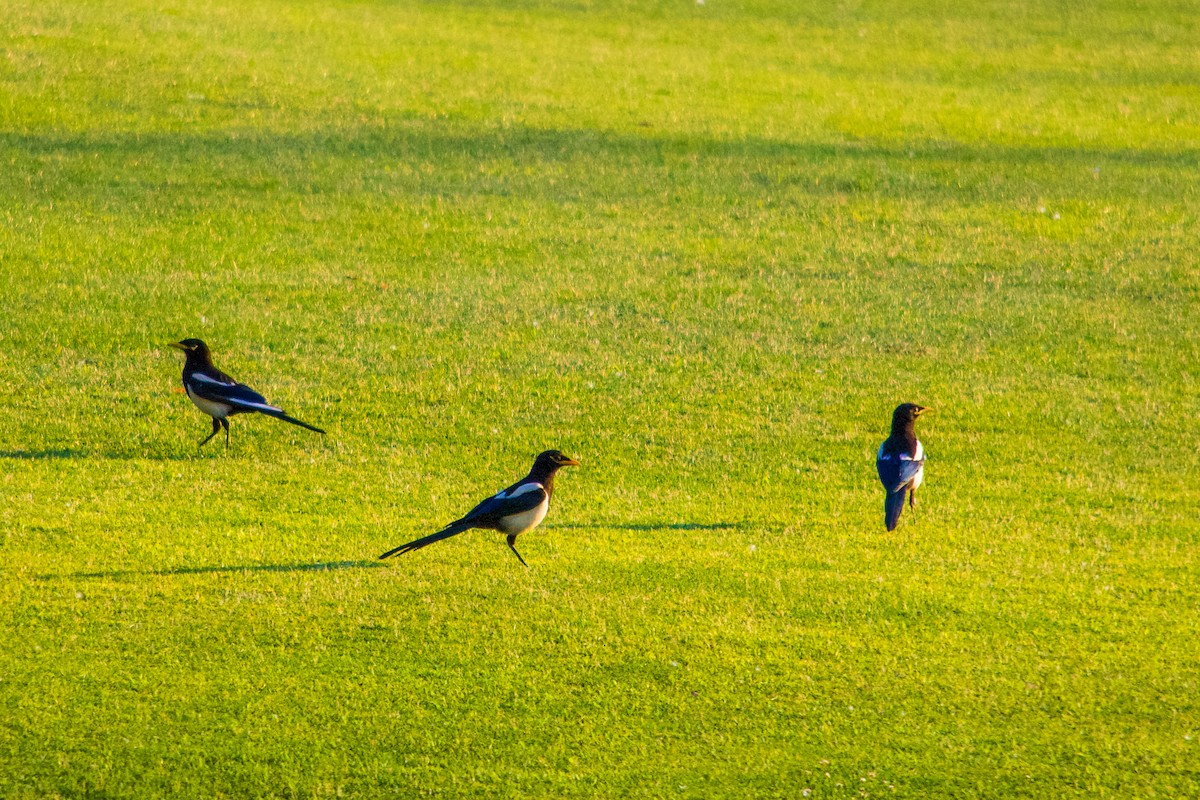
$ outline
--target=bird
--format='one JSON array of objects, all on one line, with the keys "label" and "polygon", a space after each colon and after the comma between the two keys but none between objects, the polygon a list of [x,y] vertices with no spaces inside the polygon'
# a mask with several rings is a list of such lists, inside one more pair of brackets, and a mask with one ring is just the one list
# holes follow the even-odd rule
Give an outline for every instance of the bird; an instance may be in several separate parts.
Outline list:
[{"label": "bird", "polygon": [[922,484],[925,459],[923,446],[916,436],[914,426],[917,418],[933,409],[910,403],[903,403],[894,410],[890,435],[882,444],[877,455],[876,466],[879,477],[887,493],[885,501],[885,524],[888,531],[893,531],[897,527],[907,494],[910,508],[915,508],[915,491]]},{"label": "bird", "polygon": [[378,557],[382,560],[395,555],[413,551],[474,528],[493,530],[506,534],[508,546],[524,566],[529,567],[515,547],[516,537],[537,527],[546,516],[553,491],[555,474],[562,467],[579,466],[580,462],[555,449],[539,453],[526,477],[481,502],[465,515],[436,532],[390,550]]},{"label": "bird", "polygon": [[214,366],[209,347],[201,339],[189,338],[168,345],[184,352],[186,357],[182,375],[183,388],[195,406],[212,418],[212,432],[198,444],[201,448],[224,427],[228,448],[230,427],[227,417],[244,413],[261,413],[321,434],[325,431],[287,415],[282,409],[268,404],[262,395],[235,380]]}]

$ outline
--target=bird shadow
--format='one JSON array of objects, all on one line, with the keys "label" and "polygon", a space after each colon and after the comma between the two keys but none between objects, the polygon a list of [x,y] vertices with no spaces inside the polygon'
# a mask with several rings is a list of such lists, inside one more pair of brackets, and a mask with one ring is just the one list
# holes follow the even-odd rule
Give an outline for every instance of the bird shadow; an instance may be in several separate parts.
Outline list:
[{"label": "bird shadow", "polygon": [[318,572],[358,569],[369,569],[386,567],[387,563],[377,560],[348,561],[284,564],[262,564],[229,566],[223,565],[188,567],[179,567],[157,570],[121,570],[38,575],[38,580],[71,579],[115,579],[144,576],[169,576],[214,574]]},{"label": "bird shadow", "polygon": [[85,453],[79,450],[64,448],[63,449],[27,450],[0,450],[0,459],[23,460],[73,459],[85,457]]},{"label": "bird shadow", "polygon": [[71,448],[59,448],[57,449],[29,450],[20,449],[12,450],[0,450],[0,460],[30,461],[80,459],[96,459],[129,461],[133,460],[174,461],[195,460],[197,456],[194,452],[125,452],[117,451],[95,452]]},{"label": "bird shadow", "polygon": [[746,523],[717,522],[719,523],[580,523],[555,524],[551,527],[558,529],[584,529],[588,530],[603,529],[608,529],[638,531],[692,531],[725,530],[736,529],[746,527]]}]

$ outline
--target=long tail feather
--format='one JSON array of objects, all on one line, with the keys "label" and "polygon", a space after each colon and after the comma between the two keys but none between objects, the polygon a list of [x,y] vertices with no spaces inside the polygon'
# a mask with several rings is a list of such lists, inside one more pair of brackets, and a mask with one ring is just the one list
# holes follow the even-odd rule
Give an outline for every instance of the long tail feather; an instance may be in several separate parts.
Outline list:
[{"label": "long tail feather", "polygon": [[903,509],[907,491],[906,487],[902,487],[897,491],[888,493],[885,502],[885,523],[888,531],[892,531],[896,528]]},{"label": "long tail feather", "polygon": [[321,434],[325,434],[324,430],[308,424],[290,416],[285,413],[281,412],[265,411],[261,410],[259,412],[267,415]]},{"label": "long tail feather", "polygon": [[392,549],[379,556],[380,559],[385,559],[395,555],[409,552],[420,549],[436,542],[453,536],[475,527],[473,522],[459,520],[451,524],[442,530]]}]

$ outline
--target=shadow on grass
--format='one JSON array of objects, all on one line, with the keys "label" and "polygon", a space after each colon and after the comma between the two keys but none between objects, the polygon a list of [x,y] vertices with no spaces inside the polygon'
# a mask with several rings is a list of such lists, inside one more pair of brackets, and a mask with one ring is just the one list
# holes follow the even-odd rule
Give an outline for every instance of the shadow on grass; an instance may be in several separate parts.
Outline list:
[{"label": "shadow on grass", "polygon": [[263,573],[318,572],[354,569],[366,569],[387,567],[387,563],[377,560],[360,560],[356,561],[324,562],[295,564],[261,564],[257,565],[180,567],[158,570],[122,570],[39,575],[38,580],[73,579],[115,579],[142,576],[167,576],[233,573]]},{"label": "shadow on grass", "polygon": [[[158,190],[156,201],[193,202],[197,191],[275,192],[281,180],[290,184],[299,164],[314,164],[303,171],[306,185],[378,197],[374,165],[388,161],[439,162],[437,178],[408,178],[395,186],[407,197],[434,196],[441,198],[529,196],[579,200],[645,197],[648,185],[728,192],[731,173],[746,174],[740,191],[748,200],[776,196],[783,187],[816,196],[857,194],[909,199],[917,192],[931,202],[1010,198],[1022,176],[997,181],[997,164],[1007,170],[1028,168],[1039,174],[1047,167],[1082,171],[1115,164],[1147,169],[1191,170],[1200,160],[1200,147],[1114,148],[992,143],[966,144],[935,139],[895,143],[888,141],[797,141],[764,137],[729,138],[661,132],[627,133],[520,126],[500,128],[476,125],[464,120],[438,121],[409,118],[328,125],[310,131],[286,134],[263,131],[233,138],[224,133],[0,132],[0,149],[21,153],[20,169],[35,170],[41,157],[83,160],[98,173],[85,187],[72,185],[73,202],[89,189],[111,200],[112,176],[126,176],[134,163],[143,179],[135,188],[140,198],[150,186]],[[546,183],[541,168],[561,169],[579,179]],[[478,163],[504,160],[508,167],[493,174],[480,172]],[[1178,186],[1156,180],[1145,191],[1172,194]],[[621,164],[621,170],[595,170],[597,160]],[[678,162],[695,158],[702,168],[674,169]],[[913,176],[897,164],[925,163]],[[362,174],[358,182],[348,186],[346,174]],[[208,165],[222,165],[215,176]],[[648,174],[631,179],[639,168]]]},{"label": "shadow on grass", "polygon": [[[91,459],[127,461],[141,460],[150,461],[187,461],[196,460],[208,454],[204,451],[160,452],[122,452],[118,451],[94,452],[70,448],[59,448],[57,449],[31,450],[0,450],[0,460],[36,461],[44,460]],[[225,455],[228,451],[214,450],[209,452],[219,455]]]},{"label": "shadow on grass", "polygon": [[739,522],[735,523],[724,522],[712,523],[662,523],[598,523],[556,524],[546,527],[556,529],[584,529],[589,530],[606,529],[640,531],[701,531],[737,529],[747,527],[746,523]]},{"label": "shadow on grass", "polygon": [[0,451],[0,459],[23,460],[73,459],[87,457],[83,451],[71,449],[48,449],[31,451],[25,450],[8,450]]}]

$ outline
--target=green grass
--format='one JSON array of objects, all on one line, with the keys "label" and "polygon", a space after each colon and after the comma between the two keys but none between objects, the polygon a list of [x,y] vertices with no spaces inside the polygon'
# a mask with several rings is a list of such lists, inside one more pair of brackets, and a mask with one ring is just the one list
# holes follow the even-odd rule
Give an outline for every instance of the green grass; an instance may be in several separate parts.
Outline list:
[{"label": "green grass", "polygon": [[[806,797],[1200,797],[1200,450],[1200,146],[1200,14],[1193,3],[1116,0],[1094,4],[667,2],[0,2],[0,698],[0,797]],[[472,533],[382,565],[373,556],[444,523],[523,473],[534,453],[554,445],[585,462],[562,475],[547,524],[522,540],[525,571],[494,534]],[[322,438],[265,418],[233,420],[233,447],[194,448],[209,426],[175,388],[182,360],[164,344],[189,335],[207,339],[222,367],[330,435]],[[937,408],[918,428],[931,458],[921,504],[888,536],[872,456],[900,400]]]}]

